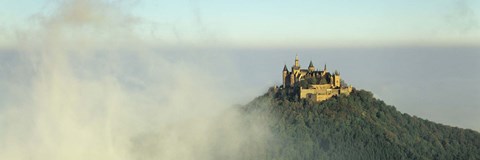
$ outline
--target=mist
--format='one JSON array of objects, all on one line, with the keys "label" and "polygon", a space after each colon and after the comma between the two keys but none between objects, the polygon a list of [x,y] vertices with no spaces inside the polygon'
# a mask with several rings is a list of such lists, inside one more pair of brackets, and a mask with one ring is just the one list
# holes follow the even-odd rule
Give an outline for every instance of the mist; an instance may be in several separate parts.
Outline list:
[{"label": "mist", "polygon": [[0,159],[242,159],[261,155],[263,146],[270,135],[265,121],[260,118],[246,118],[238,107],[234,107],[235,89],[239,87],[235,69],[231,64],[231,59],[218,53],[201,54],[193,50],[181,53],[159,51],[141,38],[135,28],[142,21],[124,11],[125,4],[118,2],[73,0],[75,1],[60,1],[52,13],[41,13],[32,18],[34,25],[30,28],[18,31],[18,42],[14,49],[2,52],[2,80],[0,85],[3,90],[0,111]]}]

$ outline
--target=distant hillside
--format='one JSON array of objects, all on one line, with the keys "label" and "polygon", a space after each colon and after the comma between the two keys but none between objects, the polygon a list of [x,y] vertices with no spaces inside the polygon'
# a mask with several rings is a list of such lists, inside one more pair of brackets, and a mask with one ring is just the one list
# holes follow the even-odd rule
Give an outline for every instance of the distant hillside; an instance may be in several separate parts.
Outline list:
[{"label": "distant hillside", "polygon": [[386,104],[382,101],[373,97],[371,92],[360,90],[354,90],[350,96],[338,96],[319,103],[304,100],[300,100],[270,92],[255,99],[244,107],[247,114],[260,111],[270,114],[269,125],[273,133],[273,137],[269,142],[264,155],[261,159],[395,159],[480,159],[480,133],[472,130],[442,125],[397,111],[394,107]]}]

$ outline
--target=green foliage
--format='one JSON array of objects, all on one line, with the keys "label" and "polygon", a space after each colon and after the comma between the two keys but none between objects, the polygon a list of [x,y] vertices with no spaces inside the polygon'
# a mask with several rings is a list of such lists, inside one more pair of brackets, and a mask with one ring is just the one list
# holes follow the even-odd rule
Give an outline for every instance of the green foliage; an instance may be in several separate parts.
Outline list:
[{"label": "green foliage", "polygon": [[299,82],[299,86],[303,88],[308,88],[308,86],[311,85],[307,82],[309,81],[303,80],[302,80]]},{"label": "green foliage", "polygon": [[308,84],[317,84],[318,82],[317,78],[315,77],[308,77],[304,79],[306,80]]},{"label": "green foliage", "polygon": [[328,82],[326,78],[321,78],[320,80],[320,84],[328,84]]},{"label": "green foliage", "polygon": [[[260,110],[272,115],[270,119],[270,128],[273,133],[273,137],[265,151],[266,155],[264,159],[480,159],[480,133],[473,131],[439,124],[401,113],[392,106],[386,104],[382,101],[374,98],[372,93],[361,90],[354,90],[350,96],[340,96],[318,103],[302,100],[294,100],[288,96],[288,90],[282,90],[283,93],[269,94],[259,97],[245,107],[247,113]],[[265,101],[269,101],[271,105],[262,105]]]}]

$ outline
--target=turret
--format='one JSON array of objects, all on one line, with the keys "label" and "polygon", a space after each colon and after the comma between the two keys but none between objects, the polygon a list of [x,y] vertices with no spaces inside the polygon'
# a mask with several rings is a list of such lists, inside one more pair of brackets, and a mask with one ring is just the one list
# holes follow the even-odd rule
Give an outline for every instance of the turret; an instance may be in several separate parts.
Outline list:
[{"label": "turret", "polygon": [[321,72],[321,76],[324,77],[327,73],[327,68],[325,63],[323,71]]},{"label": "turret", "polygon": [[295,82],[295,75],[291,73],[289,76],[290,76],[290,86],[293,86]]},{"label": "turret", "polygon": [[286,80],[288,72],[287,66],[285,65],[284,65],[282,78],[283,80],[283,86],[286,87]]},{"label": "turret", "polygon": [[299,62],[298,55],[296,55],[295,62],[294,68],[295,67],[299,67]]},{"label": "turret", "polygon": [[291,71],[293,75],[297,75],[298,73],[299,71],[300,73],[300,67],[299,63],[298,54],[295,58],[295,62],[293,66],[292,67],[292,71]]},{"label": "turret", "polygon": [[308,68],[309,72],[313,72],[315,69],[314,65],[313,64],[311,60]]},{"label": "turret", "polygon": [[341,87],[341,80],[340,73],[337,71],[336,70],[333,77],[334,79],[334,86],[337,87]]}]

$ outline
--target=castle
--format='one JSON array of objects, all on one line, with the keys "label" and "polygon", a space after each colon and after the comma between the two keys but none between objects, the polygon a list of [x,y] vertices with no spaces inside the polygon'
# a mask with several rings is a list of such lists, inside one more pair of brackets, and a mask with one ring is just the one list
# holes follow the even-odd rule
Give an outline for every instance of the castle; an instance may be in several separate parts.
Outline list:
[{"label": "castle", "polygon": [[284,66],[282,74],[283,84],[280,88],[293,88],[298,87],[298,95],[300,99],[310,99],[318,102],[323,101],[337,95],[342,94],[349,95],[352,90],[352,86],[343,86],[341,82],[341,78],[339,72],[335,71],[333,74],[327,71],[326,64],[322,70],[316,70],[311,60],[307,69],[301,69],[299,63],[298,56],[296,56],[294,65],[291,67],[291,71],[288,70],[286,65]]}]

